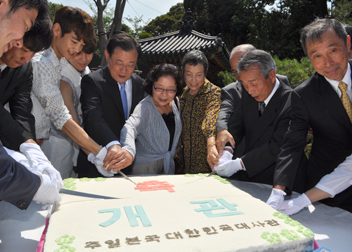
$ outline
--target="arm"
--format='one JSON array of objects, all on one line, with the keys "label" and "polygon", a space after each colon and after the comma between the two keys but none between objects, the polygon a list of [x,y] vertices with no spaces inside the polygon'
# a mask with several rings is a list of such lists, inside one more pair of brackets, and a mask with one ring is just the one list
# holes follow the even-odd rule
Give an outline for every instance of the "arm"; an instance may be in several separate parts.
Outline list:
[{"label": "arm", "polygon": [[4,143],[8,147],[15,150],[19,150],[19,145],[28,140],[36,141],[35,130],[35,123],[33,115],[31,114],[32,106],[32,101],[30,97],[30,93],[32,88],[32,83],[33,77],[31,64],[26,64],[17,69],[12,69],[9,71],[14,71],[14,75],[11,79],[9,85],[13,86],[16,81],[14,89],[10,90],[12,93],[8,100],[11,112],[11,114],[1,106],[0,111],[0,131],[5,140]]},{"label": "arm", "polygon": [[64,102],[65,105],[69,111],[70,115],[71,115],[73,120],[78,124],[80,124],[79,118],[76,110],[75,105],[73,101],[73,91],[71,86],[68,82],[61,80],[60,83],[60,91],[62,95]]},{"label": "arm", "polygon": [[288,192],[292,191],[298,168],[304,151],[304,147],[306,143],[306,138],[309,126],[309,117],[308,110],[299,95],[296,91],[291,91],[291,106],[290,121],[288,129],[284,136],[283,144],[282,145],[276,162],[276,166],[274,176],[274,188],[283,189],[288,191]]},{"label": "arm", "polygon": [[41,184],[41,180],[40,177],[32,173],[19,163],[18,163],[8,155],[4,149],[1,144],[0,151],[0,200],[4,200],[12,204],[21,209],[27,209],[29,205]]},{"label": "arm", "polygon": [[[203,134],[207,140],[207,160],[209,165],[213,170],[214,168],[214,164],[218,163],[218,160],[220,156],[218,153],[215,143],[216,129],[216,123],[221,103],[221,91],[219,88],[215,88],[211,95],[210,96],[210,100],[208,104],[206,109],[205,114],[206,115],[202,123],[202,128]],[[208,143],[213,143],[211,144]]]},{"label": "arm", "polygon": [[43,62],[35,62],[33,69],[34,78],[32,92],[38,99],[44,109],[46,114],[57,129],[61,130],[80,146],[85,149],[94,154],[96,154],[99,149],[99,145],[93,141],[81,127],[70,118],[72,118],[67,108],[64,103],[59,87],[59,79],[57,75],[55,75],[56,71],[50,64],[46,64]]}]

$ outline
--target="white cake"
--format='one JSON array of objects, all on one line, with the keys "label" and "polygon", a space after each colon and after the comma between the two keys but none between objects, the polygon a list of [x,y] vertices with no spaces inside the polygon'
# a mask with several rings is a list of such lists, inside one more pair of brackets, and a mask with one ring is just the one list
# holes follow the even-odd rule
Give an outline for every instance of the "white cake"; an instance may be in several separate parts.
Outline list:
[{"label": "white cake", "polygon": [[[62,194],[62,201],[57,206],[50,219],[45,241],[44,251],[97,251],[220,251],[313,251],[313,233],[299,223],[282,214],[277,212],[263,202],[238,189],[228,181],[217,176],[206,177],[202,175],[167,175],[163,176],[152,176],[130,177],[138,186],[123,178],[95,179],[71,179],[65,180],[65,187],[78,191],[119,198],[117,199],[96,199]],[[160,186],[157,190],[145,191],[156,187]]]}]

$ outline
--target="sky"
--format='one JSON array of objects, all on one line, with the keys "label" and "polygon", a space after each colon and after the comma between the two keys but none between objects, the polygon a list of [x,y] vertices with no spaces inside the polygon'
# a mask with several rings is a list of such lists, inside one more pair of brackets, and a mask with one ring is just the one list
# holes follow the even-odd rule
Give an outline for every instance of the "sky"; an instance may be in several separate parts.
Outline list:
[{"label": "sky", "polygon": [[[124,11],[123,17],[131,17],[131,18],[144,16],[142,18],[146,26],[148,21],[150,21],[158,16],[166,14],[170,8],[180,2],[183,2],[183,0],[127,0]],[[93,13],[85,2],[84,0],[74,0],[76,1],[68,0],[47,0],[58,4],[69,5],[73,7],[78,7],[82,9],[88,13],[88,14],[93,15]],[[113,9],[116,4],[116,0],[110,0],[109,5],[107,5]],[[93,0],[86,0],[86,2],[90,2],[95,6]],[[123,23],[129,24],[125,19]]]}]

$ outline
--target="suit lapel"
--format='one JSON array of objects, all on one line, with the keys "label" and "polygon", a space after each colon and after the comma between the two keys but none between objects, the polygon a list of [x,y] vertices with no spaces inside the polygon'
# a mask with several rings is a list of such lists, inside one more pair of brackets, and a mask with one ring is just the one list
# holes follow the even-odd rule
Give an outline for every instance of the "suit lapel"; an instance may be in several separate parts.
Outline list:
[{"label": "suit lapel", "polygon": [[341,101],[336,92],[326,80],[323,76],[318,75],[319,81],[316,83],[318,83],[316,91],[320,95],[317,100],[317,102],[320,106],[323,111],[327,111],[330,115],[349,129],[352,130],[352,127],[351,122]]},{"label": "suit lapel", "polygon": [[104,73],[104,77],[106,81],[106,89],[108,93],[112,98],[118,111],[119,111],[122,117],[120,118],[124,118],[124,114],[122,100],[121,101],[120,91],[117,83],[112,77],[107,66],[105,69],[103,69]]},{"label": "suit lapel", "polygon": [[134,111],[134,109],[139,102],[136,98],[139,97],[138,92],[137,85],[135,84],[136,80],[135,75],[134,77],[134,73],[131,77],[132,89],[132,100],[130,114]]}]

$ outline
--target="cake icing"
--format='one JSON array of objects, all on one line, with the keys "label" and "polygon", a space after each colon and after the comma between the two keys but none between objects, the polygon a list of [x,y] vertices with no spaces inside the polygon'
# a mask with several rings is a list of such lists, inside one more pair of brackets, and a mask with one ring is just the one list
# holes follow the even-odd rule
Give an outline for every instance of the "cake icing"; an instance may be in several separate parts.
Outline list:
[{"label": "cake icing", "polygon": [[101,251],[198,251],[275,251],[279,252],[288,251],[313,251],[313,240],[314,234],[309,230],[287,216],[277,212],[265,203],[238,189],[228,181],[218,176],[167,175],[163,176],[152,176],[130,177],[137,185],[123,178],[95,179],[71,179],[65,180],[65,188],[80,191],[119,198],[106,200],[94,199],[62,194],[62,201],[57,206],[50,220],[45,242],[44,251]]}]

